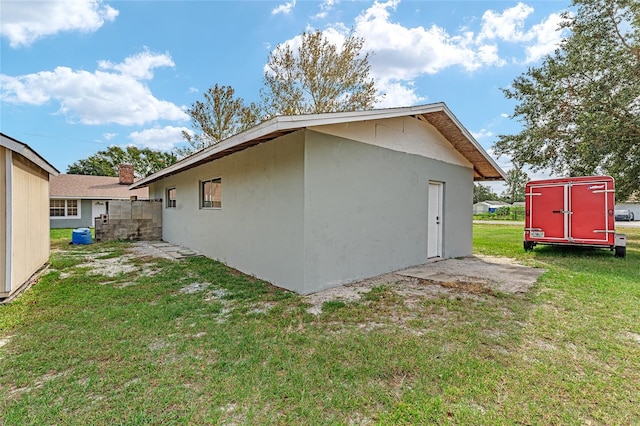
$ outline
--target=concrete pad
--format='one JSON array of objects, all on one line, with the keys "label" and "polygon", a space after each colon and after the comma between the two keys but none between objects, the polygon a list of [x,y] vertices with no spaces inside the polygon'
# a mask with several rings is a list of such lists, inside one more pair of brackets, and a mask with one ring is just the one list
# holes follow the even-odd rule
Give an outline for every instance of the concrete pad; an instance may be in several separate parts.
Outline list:
[{"label": "concrete pad", "polygon": [[175,245],[174,244],[162,241],[157,241],[159,242],[149,242],[149,243],[151,246],[159,248],[164,247],[175,247]]},{"label": "concrete pad", "polygon": [[437,283],[480,284],[493,290],[505,293],[525,293],[546,270],[539,268],[532,268],[515,263],[512,259],[486,256],[469,256],[463,258],[442,260],[421,265],[397,272],[398,275],[422,279]]},{"label": "concrete pad", "polygon": [[134,243],[134,250],[137,254],[174,260],[177,260],[189,257],[200,256],[201,254],[197,251],[164,241],[142,241]]}]

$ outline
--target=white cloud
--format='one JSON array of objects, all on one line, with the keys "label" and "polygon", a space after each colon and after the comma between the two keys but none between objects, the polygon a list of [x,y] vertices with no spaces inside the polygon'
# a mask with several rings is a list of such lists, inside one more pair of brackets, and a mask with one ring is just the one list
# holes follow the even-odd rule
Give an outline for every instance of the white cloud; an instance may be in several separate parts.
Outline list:
[{"label": "white cloud", "polygon": [[[533,62],[554,50],[565,34],[556,31],[561,18],[559,14],[551,14],[540,23],[527,28],[526,21],[534,11],[532,7],[521,3],[500,12],[489,10],[484,13],[476,31],[464,26],[453,34],[438,25],[409,27],[393,21],[392,17],[401,0],[378,1],[356,17],[354,26],[336,22],[323,30],[324,37],[340,47],[352,27],[358,36],[364,39],[363,51],[373,53],[369,58],[372,75],[380,92],[388,94],[377,106],[391,106],[410,105],[423,101],[424,97],[417,94],[412,82],[421,76],[440,73],[449,68],[458,67],[468,72],[474,72],[484,68],[501,67],[507,64],[507,60],[500,55],[500,46],[510,43],[522,48],[526,55],[520,62]],[[283,42],[296,50],[300,43],[300,35]],[[328,0],[320,10],[329,9],[333,4],[332,0]]]},{"label": "white cloud", "polygon": [[0,22],[0,34],[9,39],[10,46],[14,48],[31,45],[37,39],[65,31],[95,32],[107,21],[114,21],[120,12],[108,5],[104,5],[98,0],[58,0],[36,1],[2,0],[2,18]]},{"label": "white cloud", "polygon": [[103,136],[104,140],[108,141],[118,136],[118,133],[104,133]]},{"label": "white cloud", "polygon": [[295,6],[296,2],[296,0],[292,0],[292,1],[282,4],[273,9],[271,13],[272,15],[283,14],[290,14]]},{"label": "white cloud", "polygon": [[373,73],[380,79],[410,80],[422,74],[434,74],[453,66],[460,66],[469,71],[474,71],[484,66],[501,66],[505,62],[498,57],[496,45],[490,44],[479,44],[474,40],[473,33],[467,31],[459,34],[450,34],[443,28],[436,25],[426,28],[421,26],[409,28],[390,20],[390,10],[395,10],[400,1],[392,0],[383,3],[377,2],[356,18],[355,31],[365,39],[365,50],[375,52],[370,59]]},{"label": "white cloud", "polygon": [[18,76],[8,76],[0,73],[0,100],[9,103],[19,104],[42,105],[54,100],[60,103],[59,113],[66,115],[73,121],[77,120],[83,124],[93,125],[111,123],[126,125],[139,125],[161,119],[176,121],[188,120],[188,116],[181,108],[170,102],[155,98],[148,87],[138,80],[151,78],[153,68],[160,66],[173,66],[173,61],[166,55],[146,53],[127,58],[122,64],[113,64],[101,61],[101,67],[115,70],[119,72],[73,70],[67,67],[58,67],[53,70]]},{"label": "white cloud", "polygon": [[485,138],[489,138],[493,136],[494,134],[491,130],[485,129],[484,128],[479,131],[475,132],[471,132],[472,136],[477,140]]},{"label": "white cloud", "polygon": [[558,14],[551,14],[545,21],[532,27],[530,31],[533,35],[533,39],[535,40],[535,44],[526,47],[527,56],[524,63],[532,63],[538,61],[546,55],[551,53],[558,48],[560,43],[567,34],[568,30],[560,31],[559,27],[563,20],[562,16]]},{"label": "white cloud", "polygon": [[331,11],[336,3],[339,1],[337,0],[325,0],[320,3],[320,12],[312,17],[314,19],[323,19],[327,17],[329,11]]},{"label": "white cloud", "polygon": [[148,129],[138,132],[133,132],[127,137],[137,146],[147,148],[162,150],[170,150],[178,144],[185,141],[182,136],[182,132],[185,131],[190,134],[193,134],[193,131],[185,127],[164,126],[166,127]]},{"label": "white cloud", "polygon": [[415,92],[415,88],[413,82],[408,82],[404,83],[397,81],[381,80],[376,82],[376,86],[380,94],[383,95],[380,100],[376,105],[376,107],[381,108],[405,106],[415,105],[426,101],[426,97],[419,96]]},{"label": "white cloud", "polygon": [[519,2],[516,6],[506,9],[501,13],[490,10],[486,11],[482,17],[482,28],[478,36],[478,42],[487,39],[491,40],[498,39],[511,42],[528,41],[532,39],[532,34],[524,31],[524,21],[530,14],[534,12],[534,8]]},{"label": "white cloud", "polygon": [[166,54],[155,54],[146,50],[134,56],[127,57],[123,63],[115,64],[106,60],[99,61],[98,66],[104,70],[115,70],[124,75],[128,75],[137,80],[147,80],[153,78],[153,69],[160,67],[174,67],[175,64],[170,56]]},{"label": "white cloud", "polygon": [[489,10],[482,15],[482,27],[477,37],[478,43],[487,40],[498,40],[523,45],[526,53],[525,63],[533,63],[555,50],[563,38],[567,34],[567,30],[560,31],[559,27],[563,20],[560,14],[555,13],[551,14],[539,24],[533,25],[529,30],[525,29],[525,20],[535,11],[532,7],[519,2],[516,6],[506,9],[501,13]]}]

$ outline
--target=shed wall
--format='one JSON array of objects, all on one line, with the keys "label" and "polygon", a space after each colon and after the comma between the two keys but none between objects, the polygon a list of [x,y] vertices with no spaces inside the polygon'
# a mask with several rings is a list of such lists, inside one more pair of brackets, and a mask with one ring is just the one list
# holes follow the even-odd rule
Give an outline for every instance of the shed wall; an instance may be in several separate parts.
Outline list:
[{"label": "shed wall", "polygon": [[430,181],[444,182],[443,257],[454,257],[472,254],[472,226],[473,172],[471,168],[452,164],[417,155],[405,153],[326,134],[307,131],[305,150],[305,281],[304,294],[426,262],[427,258],[427,240],[428,190]]},{"label": "shed wall", "polygon": [[477,204],[473,204],[473,214],[481,214],[488,213],[489,211],[489,206],[485,203],[475,203]]},{"label": "shed wall", "polygon": [[6,161],[7,149],[0,145],[0,294],[4,293],[6,286],[6,237],[7,239],[6,230],[6,213],[7,215],[6,206],[7,191],[6,182]]},{"label": "shed wall", "polygon": [[[246,273],[254,275],[288,289],[303,292],[303,155],[304,145],[303,132],[299,131],[283,137],[276,143],[265,143],[169,177],[150,185],[150,198],[163,198],[163,239],[195,249],[208,256],[223,262]],[[199,181],[213,178],[222,178],[222,209],[203,209],[199,207]],[[166,208],[166,191],[170,188],[176,188],[176,208]]]},{"label": "shed wall", "polygon": [[48,260],[50,243],[49,226],[49,185],[48,174],[38,167],[18,154],[14,154],[12,169],[12,221],[12,266],[12,279],[11,292],[16,290]]}]

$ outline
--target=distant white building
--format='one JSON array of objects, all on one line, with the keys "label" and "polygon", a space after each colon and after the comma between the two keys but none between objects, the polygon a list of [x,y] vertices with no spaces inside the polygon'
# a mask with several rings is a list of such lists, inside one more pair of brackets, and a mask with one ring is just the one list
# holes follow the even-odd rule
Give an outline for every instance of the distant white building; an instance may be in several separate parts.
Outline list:
[{"label": "distant white building", "polygon": [[473,214],[479,214],[494,213],[501,207],[511,207],[511,204],[501,201],[488,200],[473,204]]}]

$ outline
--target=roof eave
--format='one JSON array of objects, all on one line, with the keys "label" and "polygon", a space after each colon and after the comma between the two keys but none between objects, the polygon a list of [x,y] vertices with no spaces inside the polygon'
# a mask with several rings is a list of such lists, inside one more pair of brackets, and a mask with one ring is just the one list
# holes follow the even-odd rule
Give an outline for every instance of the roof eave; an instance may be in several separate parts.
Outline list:
[{"label": "roof eave", "polygon": [[[133,189],[144,187],[156,181],[199,165],[203,163],[273,139],[288,133],[308,127],[367,120],[372,120],[414,115],[421,116],[447,137],[439,127],[427,118],[427,114],[443,112],[454,125],[458,132],[470,143],[473,148],[489,165],[481,170],[475,167],[475,162],[467,158],[474,166],[474,180],[478,181],[495,180],[505,180],[505,175],[501,169],[457,119],[443,102],[418,106],[380,109],[376,110],[356,111],[290,116],[278,116],[198,152],[166,168],[136,182],[128,188]],[[492,173],[485,173],[488,169]]]},{"label": "roof eave", "polygon": [[27,144],[9,136],[3,133],[0,133],[0,144],[18,153],[51,175],[56,176],[60,173],[57,169],[41,156]]}]

